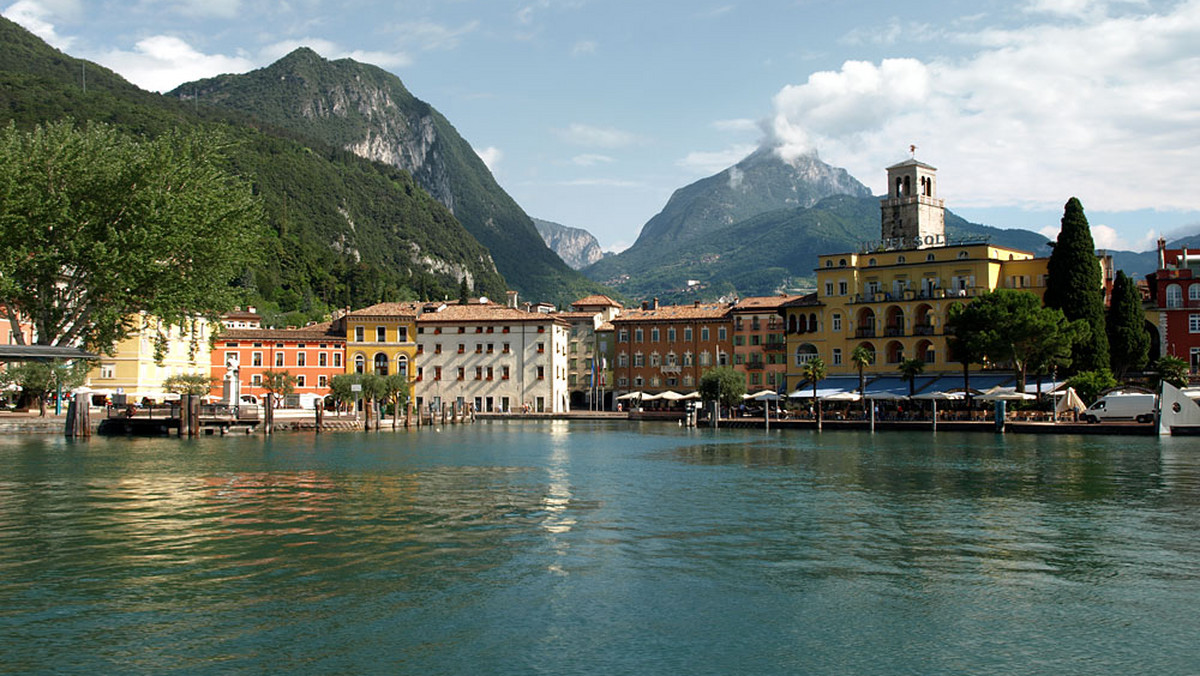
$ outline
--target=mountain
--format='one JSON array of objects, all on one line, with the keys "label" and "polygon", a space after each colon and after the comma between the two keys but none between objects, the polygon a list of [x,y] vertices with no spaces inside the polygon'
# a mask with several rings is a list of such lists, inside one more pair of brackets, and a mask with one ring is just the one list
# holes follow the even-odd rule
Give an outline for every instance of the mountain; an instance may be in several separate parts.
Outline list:
[{"label": "mountain", "polygon": [[471,234],[488,249],[501,275],[527,298],[564,303],[601,289],[570,268],[547,247],[530,219],[494,179],[484,163],[444,116],[409,92],[398,77],[382,69],[347,59],[328,61],[310,49],[300,48],[266,68],[239,75],[225,75],[182,85],[167,95],[179,99],[239,111],[262,121],[411,173],[421,186],[446,206]]},{"label": "mountain", "polygon": [[408,173],[278,129],[271,129],[237,112],[198,106],[141,90],[106,68],[65,55],[7,19],[0,18],[0,123],[12,122],[22,128],[61,118],[103,121],[131,134],[153,136],[173,128],[210,132],[227,140],[228,170],[251,181],[264,206],[267,233],[259,263],[232,282],[242,288],[244,303],[260,306],[268,320],[280,316],[280,323],[301,323],[346,305],[360,307],[387,300],[456,296],[463,275],[487,295],[501,296],[506,287],[487,250],[442,205],[418,185]]},{"label": "mountain", "polygon": [[[762,148],[728,169],[676,190],[662,210],[646,223],[633,246],[586,269],[584,273],[593,279],[604,281],[656,271],[663,259],[695,242],[702,243],[736,223],[767,212],[811,207],[826,197],[843,194],[862,197],[870,196],[869,189],[843,169],[832,167],[813,155],[805,155],[786,162],[769,148]],[[715,254],[722,252],[701,245],[700,250]]]},{"label": "mountain", "polygon": [[579,228],[575,228],[536,218],[533,218],[534,225],[546,244],[565,262],[574,269],[578,270],[586,267],[605,257],[596,238],[589,231]]}]

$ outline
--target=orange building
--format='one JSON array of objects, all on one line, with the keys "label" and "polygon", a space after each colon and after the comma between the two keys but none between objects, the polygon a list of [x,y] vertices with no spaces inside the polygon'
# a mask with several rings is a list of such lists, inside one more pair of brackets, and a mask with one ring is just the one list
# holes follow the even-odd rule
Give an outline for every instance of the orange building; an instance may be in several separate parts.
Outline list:
[{"label": "orange building", "polygon": [[227,329],[218,338],[212,351],[211,376],[214,382],[213,396],[222,396],[226,377],[236,375],[241,385],[240,390],[242,397],[253,397],[259,404],[265,401],[266,390],[262,386],[263,372],[268,371],[287,371],[296,378],[295,395],[286,405],[312,408],[312,398],[323,398],[330,393],[329,384],[333,376],[345,373],[345,337],[335,332],[329,322],[296,329]]},{"label": "orange building", "polygon": [[765,389],[776,390],[784,386],[787,367],[787,354],[785,324],[782,309],[786,303],[797,301],[803,296],[793,295],[777,295],[773,296],[744,298],[736,302],[729,310],[733,324],[732,352],[734,368],[745,374],[747,392],[755,392]]},{"label": "orange building", "polygon": [[695,391],[703,373],[712,368],[730,364],[732,323],[728,305],[695,303],[691,305],[660,307],[656,301],[638,310],[627,310],[611,320],[616,336],[614,376],[616,392],[644,391],[652,394],[668,390]]}]

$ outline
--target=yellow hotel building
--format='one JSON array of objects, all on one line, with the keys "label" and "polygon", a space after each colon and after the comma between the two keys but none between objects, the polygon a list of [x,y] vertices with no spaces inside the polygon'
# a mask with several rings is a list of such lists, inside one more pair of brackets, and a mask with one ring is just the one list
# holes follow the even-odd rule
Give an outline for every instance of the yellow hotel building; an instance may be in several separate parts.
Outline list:
[{"label": "yellow hotel building", "polygon": [[817,293],[783,305],[788,352],[787,387],[794,388],[802,382],[801,366],[819,355],[831,376],[857,375],[857,368],[850,360],[851,352],[860,344],[875,356],[872,364],[864,370],[869,376],[898,375],[898,364],[908,358],[924,360],[926,374],[961,373],[961,363],[947,361],[945,325],[951,307],[998,288],[1025,289],[1044,296],[1048,258],[982,241],[954,242],[945,238],[943,201],[936,196],[936,169],[913,159],[888,168],[889,195],[881,200],[881,241],[867,244],[859,252],[824,255],[818,257]]},{"label": "yellow hotel building", "polygon": [[345,314],[334,322],[335,331],[343,331],[346,338],[346,373],[372,373],[384,376],[397,373],[406,375],[410,383],[415,382],[416,370],[414,362],[418,350],[415,340],[418,309],[414,303],[381,303],[373,306]]}]

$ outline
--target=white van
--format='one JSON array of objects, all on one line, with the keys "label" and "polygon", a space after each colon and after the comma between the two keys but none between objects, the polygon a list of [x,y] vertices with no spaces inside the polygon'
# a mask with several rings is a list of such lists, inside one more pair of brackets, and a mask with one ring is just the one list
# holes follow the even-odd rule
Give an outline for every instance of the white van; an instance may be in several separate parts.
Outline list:
[{"label": "white van", "polygon": [[1156,404],[1156,395],[1148,393],[1110,393],[1100,398],[1084,411],[1080,416],[1081,421],[1091,423],[1106,421],[1135,421],[1141,423],[1153,422],[1155,418]]}]

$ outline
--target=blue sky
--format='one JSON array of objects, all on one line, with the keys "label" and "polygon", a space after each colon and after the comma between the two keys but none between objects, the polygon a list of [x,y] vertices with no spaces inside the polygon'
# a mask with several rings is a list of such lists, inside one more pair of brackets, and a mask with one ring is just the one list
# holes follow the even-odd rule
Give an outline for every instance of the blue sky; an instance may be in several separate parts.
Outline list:
[{"label": "blue sky", "polygon": [[262,67],[303,44],[330,58],[350,57],[394,71],[414,94],[439,109],[489,164],[500,183],[531,215],[592,231],[607,250],[627,247],[675,189],[726,168],[765,143],[786,157],[813,151],[882,194],[885,166],[907,158],[909,144],[916,144],[918,158],[939,168],[939,194],[959,215],[992,225],[1056,233],[1063,203],[1073,194],[1082,200],[1100,247],[1147,250],[1158,236],[1200,231],[1200,0],[1175,2],[1063,0],[883,2],[868,1],[758,0],[753,2],[549,0],[323,1],[260,2],[255,0],[21,0],[1,6],[5,14],[71,55],[100,62],[146,89],[164,91],[191,79]]}]

